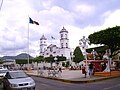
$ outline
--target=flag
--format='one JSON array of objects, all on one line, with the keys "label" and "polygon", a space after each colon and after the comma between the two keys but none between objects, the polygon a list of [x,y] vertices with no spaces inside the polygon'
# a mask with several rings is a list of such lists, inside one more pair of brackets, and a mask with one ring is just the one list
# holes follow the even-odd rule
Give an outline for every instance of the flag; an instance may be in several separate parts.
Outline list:
[{"label": "flag", "polygon": [[29,16],[29,23],[38,25],[40,24],[36,21],[33,21]]},{"label": "flag", "polygon": [[52,36],[51,37],[52,39],[56,39]]}]

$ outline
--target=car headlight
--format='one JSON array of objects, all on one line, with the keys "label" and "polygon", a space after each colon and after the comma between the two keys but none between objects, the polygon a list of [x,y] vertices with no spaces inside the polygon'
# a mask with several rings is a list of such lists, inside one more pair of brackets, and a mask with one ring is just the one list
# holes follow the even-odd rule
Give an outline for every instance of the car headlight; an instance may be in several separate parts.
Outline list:
[{"label": "car headlight", "polygon": [[35,82],[33,81],[29,83],[31,84],[29,85],[35,85]]},{"label": "car headlight", "polygon": [[16,84],[10,84],[10,87],[18,87],[18,85]]}]

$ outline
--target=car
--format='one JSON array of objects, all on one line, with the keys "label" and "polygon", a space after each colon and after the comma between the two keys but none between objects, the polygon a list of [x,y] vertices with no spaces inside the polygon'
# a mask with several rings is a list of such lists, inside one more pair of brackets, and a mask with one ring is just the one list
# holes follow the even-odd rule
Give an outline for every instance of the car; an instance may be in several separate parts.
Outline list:
[{"label": "car", "polygon": [[6,90],[35,90],[35,81],[24,72],[25,71],[20,70],[17,70],[13,71],[8,71],[3,79],[3,89]]},{"label": "car", "polygon": [[0,78],[3,78],[6,74],[8,71],[8,69],[3,67],[0,67]]}]

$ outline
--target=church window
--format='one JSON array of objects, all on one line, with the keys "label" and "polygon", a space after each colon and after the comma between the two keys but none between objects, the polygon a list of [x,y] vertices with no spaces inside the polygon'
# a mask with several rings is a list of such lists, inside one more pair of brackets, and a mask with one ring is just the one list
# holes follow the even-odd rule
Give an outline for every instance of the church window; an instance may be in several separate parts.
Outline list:
[{"label": "church window", "polygon": [[40,43],[42,44],[42,40]]},{"label": "church window", "polygon": [[55,54],[57,52],[52,52]]},{"label": "church window", "polygon": [[50,58],[51,57],[54,55],[50,54]]},{"label": "church window", "polygon": [[68,48],[68,43],[66,43],[66,48]]},{"label": "church window", "polygon": [[50,52],[54,51],[53,50],[52,46],[51,48],[50,46]]},{"label": "church window", "polygon": [[67,34],[65,34],[65,38],[67,38]]},{"label": "church window", "polygon": [[61,34],[61,38],[63,38],[63,34]]},{"label": "church window", "polygon": [[44,52],[46,49],[47,48],[44,48]]},{"label": "church window", "polygon": [[61,43],[61,47],[63,48],[63,43]]},{"label": "church window", "polygon": [[41,53],[42,52],[42,48],[40,48]]}]

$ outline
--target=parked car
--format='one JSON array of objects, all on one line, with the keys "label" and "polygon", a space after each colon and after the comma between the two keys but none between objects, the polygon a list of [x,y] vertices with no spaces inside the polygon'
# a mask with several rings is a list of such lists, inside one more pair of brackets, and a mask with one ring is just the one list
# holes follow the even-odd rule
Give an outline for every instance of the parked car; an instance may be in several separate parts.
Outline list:
[{"label": "parked car", "polygon": [[0,78],[3,78],[6,74],[8,71],[8,69],[3,67],[0,67]]},{"label": "parked car", "polygon": [[3,89],[6,90],[35,90],[35,83],[33,79],[27,75],[24,71],[20,70],[15,70],[17,71],[8,71],[3,79]]}]

